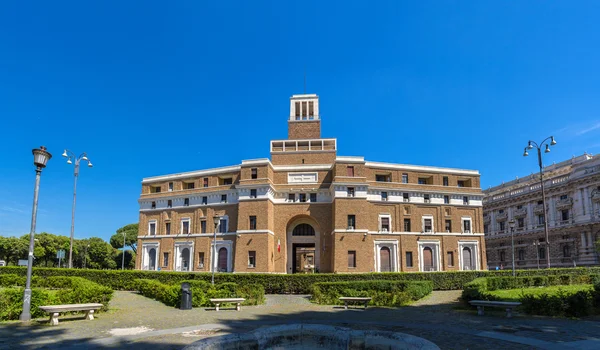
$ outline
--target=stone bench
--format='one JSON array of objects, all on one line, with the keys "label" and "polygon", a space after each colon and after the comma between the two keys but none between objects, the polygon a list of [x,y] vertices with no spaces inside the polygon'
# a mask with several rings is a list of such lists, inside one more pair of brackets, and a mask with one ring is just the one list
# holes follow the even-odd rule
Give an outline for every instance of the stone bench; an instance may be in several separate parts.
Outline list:
[{"label": "stone bench", "polygon": [[87,304],[74,304],[58,305],[42,306],[38,308],[50,314],[50,325],[59,325],[58,317],[60,313],[68,312],[81,311],[86,311],[85,319],[90,320],[94,319],[93,315],[95,310],[97,310],[103,307],[103,305],[98,303],[89,303]]},{"label": "stone bench", "polygon": [[348,303],[351,302],[360,303],[364,303],[365,310],[367,308],[368,302],[372,300],[372,298],[370,297],[341,297],[339,298],[342,302],[343,300],[345,305],[344,308],[347,309],[348,309]]},{"label": "stone bench", "polygon": [[488,306],[489,307],[500,307],[505,308],[507,313],[506,315],[507,319],[512,317],[512,309],[516,307],[521,305],[521,302],[494,301],[473,300],[468,302],[472,305],[477,306],[478,315],[484,315],[484,307]]},{"label": "stone bench", "polygon": [[216,298],[214,299],[210,299],[211,302],[216,305],[216,311],[219,311],[219,305],[222,303],[233,303],[237,304],[236,308],[237,312],[241,310],[241,303],[245,301],[247,299],[243,298]]}]

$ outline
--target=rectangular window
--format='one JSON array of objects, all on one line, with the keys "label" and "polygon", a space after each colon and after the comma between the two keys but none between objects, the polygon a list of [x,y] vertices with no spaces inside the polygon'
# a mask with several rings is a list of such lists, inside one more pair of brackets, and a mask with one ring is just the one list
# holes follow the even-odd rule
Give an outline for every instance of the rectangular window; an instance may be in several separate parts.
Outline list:
[{"label": "rectangular window", "polygon": [[348,225],[348,229],[355,229],[356,227],[356,222],[355,215],[348,215],[347,219]]},{"label": "rectangular window", "polygon": [[418,184],[427,184],[427,179],[425,178],[418,178]]},{"label": "rectangular window", "polygon": [[407,173],[403,173],[402,176],[402,183],[407,183],[409,182],[408,175]]},{"label": "rectangular window", "polygon": [[348,187],[347,190],[347,196],[349,197],[353,197],[355,196],[355,192],[354,187]]},{"label": "rectangular window", "polygon": [[405,218],[404,221],[404,232],[411,232],[411,220],[407,218]]},{"label": "rectangular window", "polygon": [[568,195],[564,194],[566,195],[562,195],[560,196],[560,200],[564,200],[568,198]]},{"label": "rectangular window", "polygon": [[184,198],[184,206],[189,206],[189,198]]},{"label": "rectangular window", "polygon": [[428,194],[424,194],[424,202],[426,203],[430,203],[430,195]]},{"label": "rectangular window", "polygon": [[374,179],[378,182],[391,182],[390,175],[386,175],[376,174],[376,179]]},{"label": "rectangular window", "polygon": [[182,220],[182,224],[181,233],[184,234],[188,234],[190,233],[189,224],[189,220]]},{"label": "rectangular window", "polygon": [[208,187],[209,185],[209,178],[203,178],[203,187]]},{"label": "rectangular window", "polygon": [[463,205],[468,205],[469,203],[469,198],[468,196],[464,196],[463,199]]},{"label": "rectangular window", "polygon": [[465,181],[461,180],[458,180],[457,183],[458,187],[465,187]]},{"label": "rectangular window", "polygon": [[542,205],[543,204],[543,200],[541,200],[537,201],[538,206],[539,205]]},{"label": "rectangular window", "polygon": [[518,226],[519,228],[523,228],[525,226],[524,223],[524,218],[518,218],[517,220]]},{"label": "rectangular window", "polygon": [[405,253],[406,257],[405,260],[406,262],[406,266],[409,267],[413,267],[413,257],[412,252],[407,252]]},{"label": "rectangular window", "polygon": [[518,259],[521,260],[525,260],[525,251],[522,249],[521,248],[518,252]]},{"label": "rectangular window", "polygon": [[227,219],[220,219],[219,226],[219,233],[227,233]]},{"label": "rectangular window", "polygon": [[350,177],[354,177],[354,166],[347,166],[347,176]]},{"label": "rectangular window", "polygon": [[168,200],[167,204],[167,208],[172,208],[172,200]]},{"label": "rectangular window", "polygon": [[156,222],[150,222],[149,225],[149,235],[155,235],[156,233]]},{"label": "rectangular window", "polygon": [[185,188],[188,189],[194,189],[195,187],[195,183],[193,182],[188,182],[190,183],[185,183]]},{"label": "rectangular window", "polygon": [[471,233],[471,220],[463,220],[463,227],[464,233]]},{"label": "rectangular window", "polygon": [[538,216],[538,225],[544,225],[545,223],[545,218],[543,214],[539,215]]},{"label": "rectangular window", "polygon": [[310,193],[310,202],[317,202],[317,194],[315,193]]},{"label": "rectangular window", "polygon": [[257,198],[257,189],[251,189],[250,192],[250,198]]},{"label": "rectangular window", "polygon": [[390,221],[389,217],[381,217],[381,231],[385,232],[389,232],[390,230]]},{"label": "rectangular window", "polygon": [[[302,117],[306,117],[307,115],[307,102],[301,102],[302,104]],[[307,118],[303,118],[304,121]]]},{"label": "rectangular window", "polygon": [[223,181],[223,185],[232,185],[233,181],[232,182],[232,178],[224,178]]},{"label": "rectangular window", "polygon": [[289,193],[288,196],[288,201],[291,202],[295,202],[295,194],[293,193]]},{"label": "rectangular window", "polygon": [[249,219],[249,224],[250,230],[256,230],[257,224],[257,217],[255,216],[250,216]]},{"label": "rectangular window", "polygon": [[499,214],[503,214],[504,213],[504,209],[499,209],[498,212]]},{"label": "rectangular window", "polygon": [[444,176],[443,179],[443,186],[448,186],[449,184],[449,180],[447,176]]},{"label": "rectangular window", "polygon": [[206,220],[201,220],[200,223],[201,229],[201,233],[207,233],[206,227],[207,223]]},{"label": "rectangular window", "polygon": [[227,196],[228,195],[225,194],[221,195],[221,203],[227,203]]},{"label": "rectangular window", "polygon": [[300,102],[295,102],[295,117],[297,117],[296,120],[299,120],[300,115],[301,111]]},{"label": "rectangular window", "polygon": [[410,201],[409,194],[407,193],[403,193],[403,200],[404,202],[408,202]]},{"label": "rectangular window", "polygon": [[451,220],[445,220],[445,228],[446,232],[452,232],[452,224]]},{"label": "rectangular window", "polygon": [[561,213],[561,217],[562,221],[567,221],[569,218],[569,210],[562,210]]},{"label": "rectangular window", "polygon": [[151,203],[151,209],[156,209],[156,203],[157,202],[153,201]]},{"label": "rectangular window", "polygon": [[506,222],[503,221],[499,222],[499,229],[500,231],[504,231],[505,229],[505,223]]},{"label": "rectangular window", "polygon": [[447,262],[448,266],[454,266],[454,255],[452,251],[448,251],[447,254]]},{"label": "rectangular window", "polygon": [[424,232],[432,232],[432,219],[428,218],[425,218],[423,221],[424,228],[423,226]]},{"label": "rectangular window", "polygon": [[168,262],[169,258],[168,260],[169,253],[165,253],[167,252],[163,253],[163,267],[168,267]]},{"label": "rectangular window", "polygon": [[171,224],[170,222],[166,222],[165,225],[165,233],[166,235],[170,235],[171,233]]},{"label": "rectangular window", "polygon": [[388,193],[386,192],[381,192],[381,200],[383,201],[387,201],[388,199]]},{"label": "rectangular window", "polygon": [[168,185],[168,191],[170,192],[174,190],[174,184],[173,182],[169,182]]},{"label": "rectangular window", "polygon": [[308,105],[309,107],[308,115],[310,116],[314,116],[314,103],[313,101],[309,101]]},{"label": "rectangular window", "polygon": [[205,267],[204,266],[204,252],[199,252],[198,266],[201,268]]},{"label": "rectangular window", "polygon": [[517,205],[516,209],[517,208],[518,209],[522,209],[523,206],[521,205]]},{"label": "rectangular window", "polygon": [[489,233],[489,227],[486,223],[484,226],[484,233],[487,233],[485,234]]},{"label": "rectangular window", "polygon": [[299,196],[299,201],[302,202],[306,202],[306,194],[302,193],[300,193]]},{"label": "rectangular window", "polygon": [[207,205],[207,196],[203,196],[202,199],[202,203],[203,205]]},{"label": "rectangular window", "polygon": [[356,268],[356,251],[348,251],[348,268]]},{"label": "rectangular window", "polygon": [[257,179],[257,168],[251,168],[251,179]]},{"label": "rectangular window", "polygon": [[449,204],[450,202],[449,196],[448,195],[444,195],[444,204]]},{"label": "rectangular window", "polygon": [[161,191],[161,187],[159,186],[151,186],[150,188],[150,192],[153,193],[160,193]]},{"label": "rectangular window", "polygon": [[256,265],[256,251],[249,251],[248,254],[248,267],[250,268],[254,268]]}]

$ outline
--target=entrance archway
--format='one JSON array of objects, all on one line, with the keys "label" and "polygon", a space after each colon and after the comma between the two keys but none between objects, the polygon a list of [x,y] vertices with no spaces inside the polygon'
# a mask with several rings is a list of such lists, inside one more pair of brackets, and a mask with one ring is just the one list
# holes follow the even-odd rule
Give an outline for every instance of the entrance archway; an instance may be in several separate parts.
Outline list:
[{"label": "entrance archway", "polygon": [[380,250],[380,272],[391,272],[392,270],[391,257],[391,253],[389,248],[387,247],[382,247]]},{"label": "entrance archway", "polygon": [[149,251],[148,256],[149,254],[149,270],[156,270],[156,250],[155,248],[151,248]]},{"label": "entrance archway", "polygon": [[424,271],[432,271],[434,270],[433,259],[433,252],[431,248],[426,246],[423,250],[423,263]]},{"label": "entrance archway", "polygon": [[288,223],[286,241],[286,252],[287,256],[286,263],[286,267],[287,273],[310,273],[319,271],[320,267],[320,236],[319,227],[314,219],[308,216],[300,216],[293,219]]},{"label": "entrance archway", "polygon": [[462,252],[463,256],[463,270],[472,270],[472,256],[471,249],[468,247],[464,247]]},{"label": "entrance archway", "polygon": [[190,250],[188,248],[184,248],[181,253],[181,270],[184,271],[189,271],[190,254]]},{"label": "entrance archway", "polygon": [[222,272],[227,272],[228,270],[228,253],[227,248],[223,247],[219,249],[218,254],[217,267],[217,271]]}]

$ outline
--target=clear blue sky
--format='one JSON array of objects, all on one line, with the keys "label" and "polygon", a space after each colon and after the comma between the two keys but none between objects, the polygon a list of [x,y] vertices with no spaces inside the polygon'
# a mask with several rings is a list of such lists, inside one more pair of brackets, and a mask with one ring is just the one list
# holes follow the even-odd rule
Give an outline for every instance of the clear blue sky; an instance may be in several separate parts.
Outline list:
[{"label": "clear blue sky", "polygon": [[559,143],[546,158],[547,164],[587,152],[600,153],[600,4],[596,1],[470,1],[363,1],[182,2],[83,1],[13,1],[0,4],[0,211],[0,235],[21,235],[29,231],[34,178],[31,149],[45,144],[54,156],[42,176],[37,231],[69,235],[73,170],[60,156],[64,148],[87,153],[96,167],[82,169],[78,187],[76,237],[100,236],[106,239],[119,227],[138,220],[138,201],[142,177],[237,164],[243,159],[269,157],[269,139],[285,138],[290,95],[303,92],[303,71],[307,72],[307,92],[320,94],[324,137],[338,137],[339,155],[362,155],[368,160],[479,169],[484,188],[536,171],[536,159],[520,156],[529,138],[539,141],[553,133]]}]

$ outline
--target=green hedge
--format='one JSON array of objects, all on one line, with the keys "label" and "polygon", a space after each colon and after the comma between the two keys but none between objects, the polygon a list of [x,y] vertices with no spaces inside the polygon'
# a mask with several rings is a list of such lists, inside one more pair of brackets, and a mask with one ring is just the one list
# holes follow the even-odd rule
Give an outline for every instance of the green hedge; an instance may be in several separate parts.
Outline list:
[{"label": "green hedge", "polygon": [[[432,281],[434,290],[460,290],[468,283],[479,277],[498,277],[511,275],[510,269],[501,271],[468,271],[446,272],[408,273],[386,273],[340,274],[322,273],[310,274],[255,274],[217,273],[215,279],[216,283],[235,283],[239,285],[260,284],[268,294],[307,294],[311,292],[311,287],[314,283],[325,282],[336,282],[370,280],[393,280],[416,281],[423,280]],[[168,285],[177,284],[187,280],[210,281],[211,273],[181,272],[151,271],[129,270],[130,271],[113,270],[68,269],[58,268],[33,268],[34,275],[44,278],[55,276],[73,276],[82,277],[102,285],[108,286],[115,290],[136,290],[135,279],[152,279]],[[568,274],[573,275],[581,275],[600,274],[600,267],[592,268],[572,268],[533,270],[521,270],[517,271],[518,276],[539,276]],[[25,277],[26,268],[22,267],[8,266],[10,267],[0,267],[0,274],[17,274]]]},{"label": "green hedge", "polygon": [[[184,281],[190,284],[192,295],[192,306],[196,307],[211,306],[210,298],[229,298],[238,297],[246,299],[243,305],[258,305],[264,303],[265,299],[265,289],[260,285],[255,284],[243,285],[242,286],[230,282],[213,285],[205,281],[195,280]],[[161,302],[169,306],[179,307],[181,299],[181,284],[168,285],[155,280],[147,279],[139,279],[135,281],[136,289],[143,295]]]},{"label": "green hedge", "polygon": [[377,306],[403,306],[420,299],[431,293],[433,289],[433,283],[430,281],[396,281],[374,280],[372,281],[334,282],[325,282],[315,283],[312,287],[312,301],[319,304],[338,305],[344,304],[338,297],[373,297],[369,304]]},{"label": "green hedge", "polygon": [[[104,306],[101,311],[106,311],[113,294],[113,289],[109,288],[80,277],[50,277],[46,279],[40,278],[34,278],[32,281],[32,286],[31,313],[33,318],[48,316],[45,312],[41,311],[38,307],[44,305],[73,304],[84,303],[102,303]],[[24,277],[15,275],[0,275],[0,286],[5,288],[0,288],[0,320],[16,320],[22,312],[24,288],[14,286],[16,285],[25,285]]]}]

